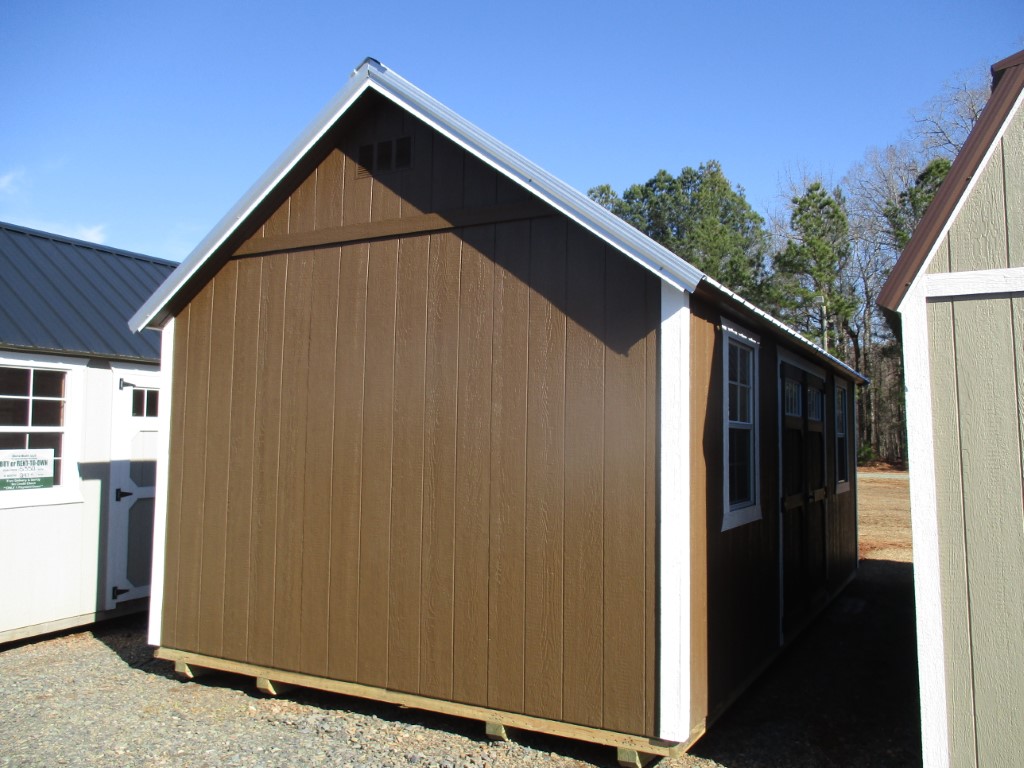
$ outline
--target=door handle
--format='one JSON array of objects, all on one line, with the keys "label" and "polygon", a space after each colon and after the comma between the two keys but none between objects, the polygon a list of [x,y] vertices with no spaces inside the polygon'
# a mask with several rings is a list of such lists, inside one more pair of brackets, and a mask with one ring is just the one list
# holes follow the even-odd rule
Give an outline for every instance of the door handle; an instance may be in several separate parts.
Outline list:
[{"label": "door handle", "polygon": [[128,491],[124,491],[120,488],[117,488],[115,492],[115,500],[119,502],[124,498],[134,495],[133,492]]}]

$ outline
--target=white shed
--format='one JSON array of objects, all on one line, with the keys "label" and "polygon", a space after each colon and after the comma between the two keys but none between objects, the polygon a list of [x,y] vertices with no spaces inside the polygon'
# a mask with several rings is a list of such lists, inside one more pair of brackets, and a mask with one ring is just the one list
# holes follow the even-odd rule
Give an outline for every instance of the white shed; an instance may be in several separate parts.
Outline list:
[{"label": "white shed", "polygon": [[0,409],[0,541],[4,544],[0,567],[0,642],[8,642],[146,608],[149,596],[157,413],[159,409],[159,339],[156,333],[131,334],[126,321],[136,306],[172,271],[173,263],[0,222]]}]

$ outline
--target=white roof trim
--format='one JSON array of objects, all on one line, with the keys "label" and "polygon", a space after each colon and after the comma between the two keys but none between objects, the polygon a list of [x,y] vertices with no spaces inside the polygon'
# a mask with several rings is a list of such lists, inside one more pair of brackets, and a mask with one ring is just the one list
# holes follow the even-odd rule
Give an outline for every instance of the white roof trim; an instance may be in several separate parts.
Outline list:
[{"label": "white roof trim", "polygon": [[330,103],[175,270],[128,322],[134,331],[163,323],[166,304],[340,118],[367,88],[372,88],[411,113],[480,159],[677,288],[691,292],[705,275],[697,269],[621,220],[609,211],[512,150],[375,60],[367,58],[353,73],[349,81]]},{"label": "white roof trim", "polygon": [[166,305],[204,264],[367,89],[373,89],[426,123],[475,156],[677,289],[690,292],[703,280],[803,345],[848,371],[857,381],[865,378],[767,313],[757,308],[583,194],[541,168],[479,128],[374,59],[368,57],[352,74],[349,81],[327,106],[172,273],[128,322],[134,331],[161,326],[166,320]]},{"label": "white roof trim", "polygon": [[409,111],[460,146],[558,210],[583,227],[639,263],[676,288],[691,292],[704,276],[702,272],[586,196],[530,161],[387,68],[370,69],[371,85],[382,94]]},{"label": "white roof trim", "polygon": [[846,371],[854,381],[868,383],[867,378],[848,365],[809,340],[776,318],[751,303],[709,276],[705,276],[704,281],[739,304],[743,306],[762,320],[779,330],[793,341],[803,347],[812,349],[821,357],[827,360],[834,365]]}]

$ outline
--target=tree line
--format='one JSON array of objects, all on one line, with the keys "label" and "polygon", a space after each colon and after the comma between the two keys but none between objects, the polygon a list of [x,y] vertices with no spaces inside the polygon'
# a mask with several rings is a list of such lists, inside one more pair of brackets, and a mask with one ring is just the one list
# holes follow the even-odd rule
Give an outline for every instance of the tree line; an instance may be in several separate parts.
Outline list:
[{"label": "tree line", "polygon": [[731,183],[715,159],[674,175],[662,169],[646,182],[631,185],[620,194],[606,184],[589,189],[590,197],[713,278],[802,333],[806,337],[871,380],[857,395],[859,461],[882,460],[903,465],[907,458],[901,348],[875,303],[882,285],[949,170],[952,161],[981,114],[989,94],[987,71],[958,74],[939,94],[915,113],[907,136],[881,149],[873,148],[834,186],[814,174],[789,183],[782,211],[766,219],[751,207],[741,185]]}]

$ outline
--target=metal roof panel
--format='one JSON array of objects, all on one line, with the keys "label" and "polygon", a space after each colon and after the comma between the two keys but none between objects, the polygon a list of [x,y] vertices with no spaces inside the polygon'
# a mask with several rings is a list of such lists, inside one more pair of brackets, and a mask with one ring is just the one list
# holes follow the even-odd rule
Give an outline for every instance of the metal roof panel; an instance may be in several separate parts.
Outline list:
[{"label": "metal roof panel", "polygon": [[126,321],[142,295],[150,295],[172,271],[172,262],[10,224],[0,223],[0,266],[4,279],[0,284],[0,346],[13,349],[45,351],[117,359],[158,361],[160,356],[159,338],[152,330],[141,334],[132,333]]}]

